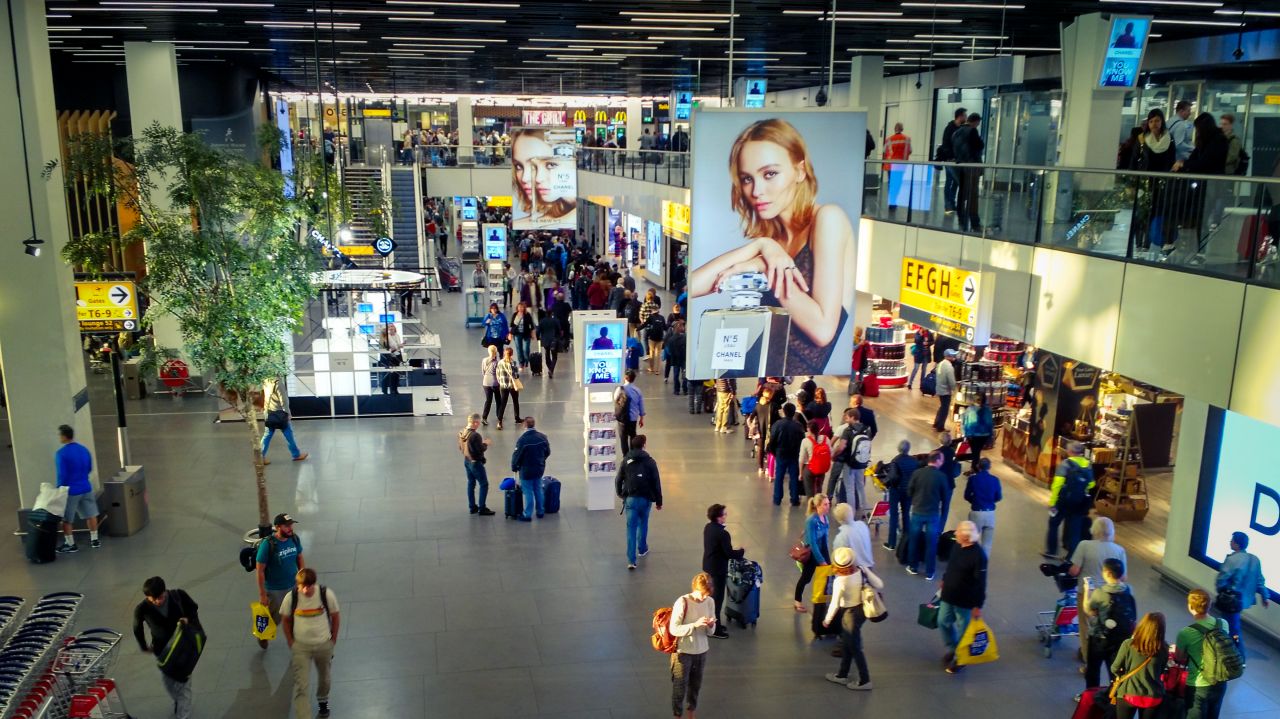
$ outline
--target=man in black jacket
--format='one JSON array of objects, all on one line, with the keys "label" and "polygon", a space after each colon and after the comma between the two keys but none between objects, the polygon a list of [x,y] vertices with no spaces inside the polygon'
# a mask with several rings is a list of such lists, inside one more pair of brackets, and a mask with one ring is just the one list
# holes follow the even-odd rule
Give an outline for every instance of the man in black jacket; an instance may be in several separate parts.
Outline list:
[{"label": "man in black jacket", "polygon": [[977,541],[978,535],[974,522],[964,521],[958,524],[956,530],[956,544],[951,553],[941,586],[941,599],[937,621],[948,651],[944,659],[947,673],[954,674],[962,669],[955,661],[955,655],[958,644],[972,618],[980,618],[986,594],[987,558]]},{"label": "man in black jacket", "polygon": [[[687,336],[683,319],[673,322],[664,343],[668,358],[666,370],[674,373],[674,394],[678,396],[689,392],[685,375],[687,343]],[[676,316],[674,312],[672,316]]]},{"label": "man in black jacket", "polygon": [[623,500],[623,510],[626,515],[628,570],[636,569],[637,559],[648,554],[647,536],[650,508],[662,509],[663,502],[659,471],[656,463],[645,449],[647,442],[647,435],[640,434],[631,439],[630,448],[620,465],[615,476],[615,494]]},{"label": "man in black jacket", "polygon": [[[162,577],[155,576],[145,580],[143,587],[145,599],[135,607],[132,631],[142,652],[150,652],[159,657],[169,643],[179,624],[188,624],[199,629],[198,606],[186,592],[180,589],[168,590]],[[173,678],[162,671],[162,683],[174,703],[174,718],[179,719],[189,719],[192,715],[192,686],[189,677]],[[151,634],[151,643],[147,642],[143,627],[145,623]]]},{"label": "man in black jacket", "polygon": [[[967,110],[962,107],[955,110],[954,121],[948,124],[944,129],[941,141],[935,155],[935,160],[941,162],[954,162],[955,158],[952,141],[954,131],[966,122]],[[959,176],[955,167],[945,166],[944,203],[945,212],[949,214],[955,212]]]},{"label": "man in black jacket", "polygon": [[713,596],[715,603],[716,630],[708,636],[716,638],[728,638],[728,633],[720,620],[727,582],[728,564],[730,559],[742,559],[746,553],[744,548],[733,549],[730,534],[724,527],[727,517],[727,510],[723,504],[712,504],[707,511],[709,522],[704,528],[704,553],[701,568],[713,578]]},{"label": "man in black jacket", "polygon": [[773,504],[780,507],[782,501],[784,477],[790,474],[789,489],[791,506],[799,506],[799,456],[800,448],[805,436],[805,428],[795,419],[796,409],[794,404],[788,402],[783,407],[783,417],[773,423],[770,429],[766,450],[775,457]]},{"label": "man in black jacket", "polygon": [[[961,168],[959,175],[959,184],[955,208],[961,231],[972,231],[976,233],[982,231],[978,211],[978,192],[982,169],[974,167]],[[978,130],[981,119],[979,113],[971,113],[967,119],[967,123],[958,127],[952,135],[953,152],[957,163],[981,163],[983,158],[984,142]]]}]

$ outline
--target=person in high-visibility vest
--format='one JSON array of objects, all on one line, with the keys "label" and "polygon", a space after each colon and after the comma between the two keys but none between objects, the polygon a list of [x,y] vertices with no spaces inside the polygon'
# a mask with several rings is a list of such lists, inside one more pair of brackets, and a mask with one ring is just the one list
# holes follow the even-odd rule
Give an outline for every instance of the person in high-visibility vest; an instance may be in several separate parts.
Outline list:
[{"label": "person in high-visibility vest", "polygon": [[[911,138],[903,133],[903,124],[899,122],[894,125],[894,134],[885,140],[883,157],[887,160],[896,161],[908,160],[912,152]],[[887,163],[883,165],[884,172],[890,172],[891,164]],[[890,204],[889,211],[896,210],[896,205]]]}]

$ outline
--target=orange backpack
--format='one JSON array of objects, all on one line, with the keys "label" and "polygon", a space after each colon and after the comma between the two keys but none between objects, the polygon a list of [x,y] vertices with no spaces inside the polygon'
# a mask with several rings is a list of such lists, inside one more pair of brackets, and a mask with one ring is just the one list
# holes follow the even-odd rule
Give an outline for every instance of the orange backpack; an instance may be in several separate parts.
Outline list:
[{"label": "orange backpack", "polygon": [[663,607],[653,613],[652,623],[653,633],[651,637],[651,644],[655,650],[667,654],[673,654],[677,652],[678,638],[672,635],[669,628],[673,610],[669,607]]}]

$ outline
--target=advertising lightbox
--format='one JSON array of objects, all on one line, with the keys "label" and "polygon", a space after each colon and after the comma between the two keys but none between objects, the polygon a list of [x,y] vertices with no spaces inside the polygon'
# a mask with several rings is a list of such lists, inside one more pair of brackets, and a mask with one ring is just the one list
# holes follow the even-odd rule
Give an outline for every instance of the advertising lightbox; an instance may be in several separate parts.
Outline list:
[{"label": "advertising lightbox", "polygon": [[549,128],[525,127],[514,131],[511,141],[513,201],[512,228],[516,230],[572,230],[577,228],[576,136],[573,128]]},{"label": "advertising lightbox", "polygon": [[660,280],[663,272],[663,234],[662,227],[659,223],[652,221],[646,221],[645,227],[646,231],[646,270]]},{"label": "advertising lightbox", "polygon": [[507,261],[507,227],[502,224],[483,224],[482,229],[482,234],[484,238],[485,260]]},{"label": "advertising lightbox", "polygon": [[1111,26],[1099,81],[1099,88],[1133,88],[1136,84],[1140,69],[1142,59],[1149,36],[1152,19],[1146,16],[1114,16],[1111,21]]},{"label": "advertising lightbox", "polygon": [[623,360],[626,332],[625,323],[621,321],[613,321],[597,322],[589,321],[584,323],[583,375],[583,384],[618,384],[622,382]]},{"label": "advertising lightbox", "polygon": [[745,79],[744,107],[752,109],[764,108],[767,88],[767,82],[766,78],[750,77]]}]

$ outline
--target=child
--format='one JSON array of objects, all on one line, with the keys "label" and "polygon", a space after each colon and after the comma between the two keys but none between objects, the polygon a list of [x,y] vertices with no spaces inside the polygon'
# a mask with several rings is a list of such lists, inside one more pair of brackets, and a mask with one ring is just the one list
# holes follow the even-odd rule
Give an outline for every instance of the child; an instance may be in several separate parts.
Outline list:
[{"label": "child", "polygon": [[627,350],[626,355],[626,368],[638,371],[640,359],[643,349],[641,343],[634,335],[627,339],[626,346]]}]

